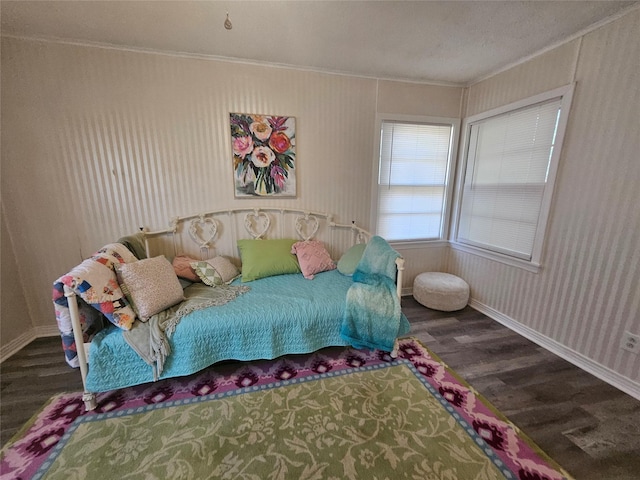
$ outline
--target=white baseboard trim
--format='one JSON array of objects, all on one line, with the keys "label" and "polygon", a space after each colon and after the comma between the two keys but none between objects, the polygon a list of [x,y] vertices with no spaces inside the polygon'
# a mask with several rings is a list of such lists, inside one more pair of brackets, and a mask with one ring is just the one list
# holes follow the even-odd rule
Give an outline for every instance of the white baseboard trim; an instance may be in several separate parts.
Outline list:
[{"label": "white baseboard trim", "polygon": [[2,346],[2,350],[0,354],[0,364],[37,338],[44,337],[59,336],[60,333],[56,325],[48,325],[46,326],[42,326],[34,327],[22,334],[18,337],[7,344]]},{"label": "white baseboard trim", "polygon": [[18,337],[11,341],[7,344],[2,346],[2,351],[0,355],[0,363],[3,362],[21,349],[27,345],[36,338],[34,329],[32,328],[22,334]]},{"label": "white baseboard trim", "polygon": [[48,325],[42,326],[35,327],[35,337],[38,338],[45,337],[60,336],[60,332],[58,329],[57,325]]},{"label": "white baseboard trim", "polygon": [[494,309],[474,299],[470,299],[469,306],[477,310],[526,338],[591,374],[635,398],[640,400],[640,384],[606,367],[554,340],[524,325]]}]

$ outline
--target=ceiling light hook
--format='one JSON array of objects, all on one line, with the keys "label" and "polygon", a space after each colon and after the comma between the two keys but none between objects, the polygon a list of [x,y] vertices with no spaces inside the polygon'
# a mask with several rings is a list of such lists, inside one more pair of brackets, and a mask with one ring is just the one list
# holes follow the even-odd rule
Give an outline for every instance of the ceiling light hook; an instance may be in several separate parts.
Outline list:
[{"label": "ceiling light hook", "polygon": [[227,10],[226,14],[226,18],[224,22],[224,25],[225,29],[230,30],[234,27],[233,26],[230,20],[229,16],[229,12]]}]

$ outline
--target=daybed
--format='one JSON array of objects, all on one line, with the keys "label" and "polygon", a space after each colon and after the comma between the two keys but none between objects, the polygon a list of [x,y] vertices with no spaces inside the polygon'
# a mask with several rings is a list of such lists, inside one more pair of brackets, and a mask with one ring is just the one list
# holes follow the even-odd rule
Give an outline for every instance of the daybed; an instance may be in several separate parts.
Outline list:
[{"label": "daybed", "polygon": [[252,209],[242,208],[172,218],[169,229],[139,232],[107,245],[54,282],[53,302],[68,364],[81,369],[86,409],[96,408],[95,394],[165,378],[189,375],[222,360],[272,359],[285,354],[308,353],[325,347],[353,345],[357,348],[375,348],[394,353],[395,340],[409,331],[407,319],[400,311],[403,259],[388,243],[354,224],[336,224],[330,214],[281,208]]}]

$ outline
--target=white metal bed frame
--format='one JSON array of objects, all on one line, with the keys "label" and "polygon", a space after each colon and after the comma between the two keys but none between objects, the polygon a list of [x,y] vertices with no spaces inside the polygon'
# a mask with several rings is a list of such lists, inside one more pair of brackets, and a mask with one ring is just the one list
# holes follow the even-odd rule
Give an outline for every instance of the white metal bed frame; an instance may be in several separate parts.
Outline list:
[{"label": "white metal bed frame", "polygon": [[[147,257],[151,257],[156,250],[152,244],[156,240],[169,236],[171,241],[160,246],[161,253],[171,256],[188,253],[190,247],[185,244],[185,240],[191,241],[190,250],[197,248],[200,256],[206,259],[218,254],[238,257],[235,249],[236,241],[241,238],[261,239],[271,235],[274,222],[278,228],[278,236],[273,238],[291,238],[294,233],[302,240],[316,239],[319,234],[323,232],[327,244],[331,248],[337,232],[351,233],[348,247],[358,243],[366,243],[373,234],[355,225],[355,221],[350,224],[340,224],[333,221],[333,215],[324,213],[298,209],[271,207],[263,208],[240,208],[224,210],[217,210],[181,217],[172,217],[169,223],[169,228],[152,231],[142,227]],[[76,295],[72,288],[64,285],[64,293],[67,298],[84,390],[83,399],[87,410],[96,409],[96,393],[87,391],[86,384],[89,362],[89,343],[84,342]],[[400,257],[396,261],[397,270],[396,287],[398,298],[401,298],[402,283],[404,267],[404,259]],[[221,236],[227,229],[231,232],[225,246],[221,245]],[[237,219],[243,215],[242,222],[245,232],[240,229]],[[286,230],[287,224],[294,229]],[[396,347],[391,355],[396,356]]]}]

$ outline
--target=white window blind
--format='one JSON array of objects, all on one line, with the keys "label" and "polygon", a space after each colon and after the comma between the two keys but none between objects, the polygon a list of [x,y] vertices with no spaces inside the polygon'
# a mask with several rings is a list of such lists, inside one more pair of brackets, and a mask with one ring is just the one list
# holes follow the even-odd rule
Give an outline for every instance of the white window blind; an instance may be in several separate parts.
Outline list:
[{"label": "white window blind", "polygon": [[552,157],[556,141],[562,98],[557,98],[479,121],[470,125],[467,163],[464,180],[457,241],[526,260],[531,260],[539,224]]},{"label": "white window blind", "polygon": [[446,187],[452,143],[453,125],[407,123],[394,121],[382,121],[378,178],[377,233],[388,240],[410,240],[442,238]]}]

